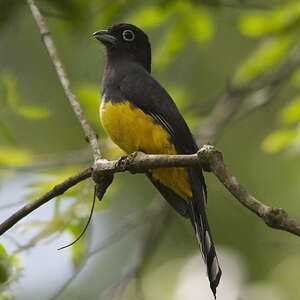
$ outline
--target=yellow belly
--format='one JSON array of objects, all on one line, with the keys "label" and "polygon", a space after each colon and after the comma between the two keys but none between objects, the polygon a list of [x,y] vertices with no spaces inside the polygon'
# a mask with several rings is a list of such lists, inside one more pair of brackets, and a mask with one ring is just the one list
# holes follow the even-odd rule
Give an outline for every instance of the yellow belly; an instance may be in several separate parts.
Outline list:
[{"label": "yellow belly", "polygon": [[[100,113],[100,118],[104,128],[114,142],[122,149],[126,152],[129,153],[140,150],[146,153],[153,154],[177,154],[175,147],[170,141],[170,136],[163,126],[156,123],[152,117],[132,105],[127,101],[111,104],[113,103],[109,101],[101,104]],[[187,171],[183,168],[161,168],[150,170],[154,179],[158,180],[162,184],[171,189],[177,194],[186,200],[192,196],[191,188],[189,183]]]}]

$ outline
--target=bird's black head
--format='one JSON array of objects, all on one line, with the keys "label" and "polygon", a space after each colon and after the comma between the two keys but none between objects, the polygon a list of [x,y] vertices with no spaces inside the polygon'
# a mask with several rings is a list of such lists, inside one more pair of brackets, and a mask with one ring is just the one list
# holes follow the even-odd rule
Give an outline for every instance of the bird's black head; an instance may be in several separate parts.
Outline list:
[{"label": "bird's black head", "polygon": [[124,23],[119,23],[121,24],[116,24],[110,27],[106,30],[100,30],[94,33],[93,36],[105,45],[107,51],[108,59],[111,61],[116,62],[120,60],[129,60],[140,64],[147,70],[151,73],[151,48],[149,40],[146,34],[142,30],[137,27],[133,25]]}]

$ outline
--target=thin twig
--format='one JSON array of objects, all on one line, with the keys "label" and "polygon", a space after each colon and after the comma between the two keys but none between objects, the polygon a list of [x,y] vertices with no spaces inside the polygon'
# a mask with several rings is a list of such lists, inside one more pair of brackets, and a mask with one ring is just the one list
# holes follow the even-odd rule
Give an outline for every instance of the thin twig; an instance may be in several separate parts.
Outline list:
[{"label": "thin twig", "polygon": [[42,15],[34,0],[27,0],[27,3],[30,8],[33,18],[34,18],[40,32],[42,40],[47,50],[51,60],[54,66],[60,82],[74,112],[82,127],[86,137],[91,145],[93,152],[94,160],[101,158],[101,152],[98,143],[97,136],[89,123],[85,117],[82,109],[78,101],[76,96],[72,90],[70,82],[67,76],[62,63],[59,57],[57,52],[56,47],[52,39],[49,31]]}]

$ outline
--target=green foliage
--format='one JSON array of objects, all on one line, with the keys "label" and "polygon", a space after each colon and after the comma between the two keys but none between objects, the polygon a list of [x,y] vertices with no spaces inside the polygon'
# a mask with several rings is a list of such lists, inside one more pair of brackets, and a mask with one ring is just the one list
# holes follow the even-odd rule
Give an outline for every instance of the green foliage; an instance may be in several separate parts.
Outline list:
[{"label": "green foliage", "polygon": [[100,87],[97,85],[86,83],[81,83],[76,89],[76,93],[81,104],[84,110],[87,115],[89,120],[98,125],[99,123],[99,116],[97,112],[95,114],[95,108],[99,108],[100,94],[99,96]]},{"label": "green foliage", "polygon": [[240,83],[244,83],[268,71],[274,70],[275,67],[283,60],[294,45],[298,38],[294,33],[293,34],[279,35],[265,39],[264,39],[250,56],[241,64],[237,70],[235,77],[235,81],[239,84]]},{"label": "green foliage", "polygon": [[25,118],[33,120],[39,120],[48,117],[49,112],[46,108],[38,106],[34,106],[26,105],[22,104],[22,102],[17,86],[17,82],[15,78],[10,74],[7,73],[2,75],[2,82],[4,90],[4,96],[2,100],[2,106],[9,109],[16,114]]},{"label": "green foliage", "polygon": [[[14,115],[25,118],[29,120],[39,120],[47,118],[49,115],[49,111],[44,107],[32,105],[24,105],[22,100],[17,86],[17,82],[13,75],[9,73],[3,73],[0,78],[0,82],[2,86],[2,90],[0,100],[0,136],[3,136],[8,142],[12,144],[16,144],[15,138],[11,130],[4,120],[3,116],[9,116]],[[21,152],[21,150],[15,149],[14,152]],[[4,160],[0,158],[0,165]],[[11,159],[7,159],[8,163]],[[0,152],[4,152],[1,150],[0,148]]]},{"label": "green foliage", "polygon": [[[57,233],[67,232],[71,234],[72,238],[71,241],[76,239],[84,228],[88,216],[90,212],[94,190],[92,182],[86,181],[64,192],[64,197],[57,197],[55,204],[54,213],[53,217],[45,221],[29,221],[22,225],[22,229],[38,229],[37,231],[27,244],[20,248],[19,251],[31,248],[41,241]],[[28,195],[28,199],[33,199],[49,191],[57,184],[61,182],[70,176],[74,174],[83,167],[77,166],[63,168],[54,170],[47,172],[47,175],[42,180],[29,185],[30,187],[35,189]],[[88,244],[87,233],[71,247],[70,246],[72,262],[75,268],[76,268],[88,249]],[[98,211],[106,208],[109,202],[105,200],[100,203],[96,202],[95,211]],[[109,189],[106,194],[106,198],[110,198],[116,189],[116,184],[114,187]],[[66,197],[70,200],[67,205],[65,205]],[[62,208],[62,201],[64,201],[64,208]]]},{"label": "green foliage", "polygon": [[[60,183],[66,179],[67,178],[73,175],[82,169],[82,166],[74,166],[76,165],[72,166],[51,170],[51,172],[48,171],[43,173],[46,175],[42,177],[40,181],[31,184],[28,186],[34,190],[29,194],[27,198],[30,199],[34,199],[44,194],[50,190],[56,185]],[[81,186],[79,185],[75,185],[74,187],[68,190],[65,194],[66,195],[71,196],[75,196],[81,190]]]},{"label": "green foliage", "polygon": [[[201,43],[206,42],[212,39],[214,34],[215,28],[214,29],[215,26],[213,21],[210,15],[204,7],[198,6],[194,8],[191,8],[189,12],[188,11],[186,16],[187,24],[187,29],[190,33],[190,37],[195,41]],[[190,21],[192,18],[193,22]]]},{"label": "green foliage", "polygon": [[242,63],[238,69],[236,75],[236,81],[240,83],[245,82],[255,77],[273,69],[278,64],[284,60],[292,48],[297,43],[300,29],[300,4],[296,1],[290,1],[279,6],[272,10],[247,12],[240,18],[239,25],[241,32],[246,35],[252,37],[263,37],[255,50],[250,54],[249,58]]},{"label": "green foliage", "polygon": [[35,120],[39,120],[48,117],[49,113],[50,112],[46,109],[42,107],[32,106],[22,106],[18,108],[17,112],[19,115],[24,117],[28,119]]},{"label": "green foliage", "polygon": [[170,63],[170,62],[179,51],[180,50],[185,46],[185,43],[187,39],[187,35],[185,31],[184,27],[178,24],[175,24],[172,28],[172,29],[167,32],[160,43],[159,48],[155,49],[154,56],[154,68],[158,69],[164,67]]},{"label": "green foliage", "polygon": [[[242,33],[248,36],[256,38],[260,36],[260,41],[256,48],[242,64],[238,68],[235,76],[236,84],[245,83],[259,76],[264,76],[270,74],[278,66],[285,61],[288,56],[298,43],[298,38],[300,31],[300,6],[298,1],[288,1],[272,9],[264,11],[254,11],[245,13],[240,19],[239,23],[239,27]],[[267,152],[275,152],[286,148],[297,141],[299,137],[298,130],[298,125],[300,118],[300,103],[299,96],[290,100],[288,104],[281,110],[279,117],[279,128],[267,136],[263,141],[262,148]],[[293,77],[293,81],[298,84],[300,76],[296,73]]]},{"label": "green foliage", "polygon": [[0,244],[0,285],[1,285],[8,282],[12,272],[11,262],[9,256],[6,251],[3,245]]},{"label": "green foliage", "polygon": [[298,142],[300,137],[299,133],[300,113],[300,97],[298,96],[289,101],[289,103],[281,109],[279,116],[279,123],[281,128],[277,129],[273,132],[268,135],[264,140],[262,146],[265,151],[270,153],[279,151],[290,146],[294,145]]},{"label": "green foliage", "polygon": [[166,21],[171,15],[172,14],[170,10],[169,10],[164,7],[156,5],[147,5],[149,6],[145,6],[141,9],[135,12],[130,16],[129,17],[130,22],[142,28],[156,28]]},{"label": "green foliage", "polygon": [[283,108],[280,114],[280,117],[283,123],[288,124],[292,124],[300,121],[300,96],[297,97],[291,100],[289,104]]},{"label": "green foliage", "polygon": [[[87,33],[121,21],[132,22],[148,31],[153,41],[154,53],[154,68],[165,68],[174,61],[179,53],[184,50],[186,62],[183,68],[196,61],[189,58],[192,48],[199,48],[212,39],[216,30],[224,39],[222,45],[215,40],[210,53],[201,52],[201,68],[196,65],[194,71],[183,77],[179,65],[176,85],[170,81],[166,71],[163,83],[178,104],[189,124],[199,122],[199,112],[204,105],[198,100],[212,98],[200,86],[190,87],[198,81],[214,93],[234,71],[222,64],[220,68],[214,69],[214,59],[223,61],[231,54],[232,66],[242,59],[240,66],[236,74],[236,83],[246,83],[257,76],[268,75],[284,61],[298,41],[299,29],[299,14],[298,3],[291,1],[274,9],[256,11],[246,9],[240,1],[242,18],[238,26],[246,38],[241,39],[231,24],[236,17],[236,11],[222,10],[222,1],[216,0],[195,1],[163,0],[152,1],[94,0],[88,1],[58,0],[37,2],[42,8],[52,35],[62,56],[67,57],[66,64],[68,73],[76,77],[87,72],[82,66],[94,66],[95,56],[82,58],[77,44],[85,43]],[[31,136],[28,144],[32,143],[32,148],[27,146],[15,147],[0,147],[0,164],[7,166],[15,166],[34,163],[30,150],[38,151],[36,145],[41,142],[45,143],[51,152],[57,151],[57,145],[65,144],[74,147],[82,147],[81,133],[72,129],[74,116],[67,111],[61,108],[61,94],[51,90],[51,83],[43,101],[36,99],[32,106],[27,104],[19,90],[19,80],[30,86],[28,94],[35,95],[37,87],[34,81],[35,75],[27,79],[28,69],[27,58],[32,63],[30,55],[35,51],[35,43],[28,43],[20,53],[20,60],[11,57],[12,70],[18,74],[18,82],[9,72],[0,76],[4,94],[0,99],[0,134],[12,143],[14,130],[23,126],[20,130],[27,130],[37,120],[45,119],[50,112],[37,102],[57,108],[57,113],[43,123],[46,127]],[[61,246],[75,239],[83,229],[92,202],[93,184],[87,181],[71,189],[66,193],[54,200],[53,216],[48,220],[26,222],[20,229],[27,229],[34,236],[19,251],[29,249],[44,240],[64,232],[72,237]],[[249,189],[260,195],[268,194],[269,199],[280,201],[278,195],[272,195],[276,182],[280,182],[283,193],[291,189],[289,180],[282,184],[288,172],[269,183],[265,180],[260,191],[261,179],[251,175],[251,168],[255,168],[255,175],[260,172],[261,154],[257,149],[261,140],[244,138],[247,134],[252,133],[256,125],[252,120],[247,127],[240,123],[226,132],[225,139],[219,142],[223,152],[227,151],[232,155],[226,155],[229,166],[237,170]],[[96,203],[96,210],[101,210],[109,205],[109,201],[114,195],[115,191],[119,191],[118,198],[111,213],[111,220],[106,220],[109,231],[125,212],[143,208],[141,204],[150,194],[148,187],[138,184],[141,176],[127,176],[123,174],[117,176],[101,203]],[[241,247],[249,263],[251,277],[267,278],[268,266],[257,261],[259,257],[251,246],[273,238],[257,228],[255,218],[250,218],[232,236],[224,235],[221,228],[221,243],[228,244],[230,239],[234,240],[229,247]],[[263,149],[271,153],[283,149],[287,149],[298,140],[298,128],[300,116],[300,100],[296,96],[285,106],[280,114],[278,129],[269,135],[263,143]],[[87,77],[81,76],[76,91],[87,117],[100,129],[97,110],[99,105],[99,87],[88,81]],[[27,196],[30,200],[48,192],[53,186],[79,170],[83,166],[70,166],[34,174],[41,177],[32,185],[32,194]],[[184,221],[177,226],[178,218],[171,225],[173,232],[166,232],[163,239],[169,239],[170,247],[166,247],[165,258],[156,263],[155,267],[167,259],[172,258],[182,258],[181,245],[187,247],[191,241],[185,231]],[[212,224],[216,224],[222,215],[228,215],[227,228],[237,229],[239,215],[221,201],[217,206],[211,206],[209,211]],[[78,266],[89,246],[89,236],[85,236],[69,249],[74,269]],[[101,131],[100,137],[101,149],[105,158],[115,158],[123,154]],[[33,22],[27,11],[26,17],[18,16],[28,37],[35,35],[38,41],[38,35],[34,26],[25,27]],[[211,199],[226,197],[221,186],[208,182]],[[243,48],[245,40],[251,46],[250,38],[255,46],[253,51],[249,48],[249,58],[243,61],[242,54],[234,48]],[[42,70],[46,82],[53,79],[53,68]],[[219,7],[222,14],[213,13],[218,19],[216,25],[208,6],[214,8]],[[257,121],[262,127],[272,121],[273,116],[265,115],[266,119]],[[8,299],[9,291],[0,289],[0,299]],[[300,82],[300,72],[293,77],[294,83]],[[57,135],[59,128],[68,130],[67,134]],[[277,254],[282,250],[272,248],[268,253]],[[285,243],[282,255],[286,255],[289,246]],[[157,251],[153,251],[154,256],[161,251],[161,239]],[[126,179],[132,180],[129,184],[117,184]],[[270,258],[271,268],[279,262]],[[112,266],[115,262],[114,254],[109,257]],[[251,237],[255,236],[255,243],[249,238],[243,240],[244,236]],[[268,163],[265,155],[262,163]],[[179,238],[180,242],[174,241],[174,236]],[[82,59],[84,64],[75,63]],[[221,23],[220,29],[214,27]],[[208,104],[207,112],[212,105]],[[37,64],[41,62],[37,56]],[[166,277],[171,272],[165,272]]]},{"label": "green foliage", "polygon": [[17,255],[10,256],[2,244],[0,244],[0,300],[9,300],[14,299],[14,295],[13,293],[9,288],[9,284],[14,281],[16,281],[19,277],[22,269],[20,267],[19,262],[16,256]]},{"label": "green foliage", "polygon": [[263,149],[264,150],[271,153],[276,152],[283,149],[283,148],[288,146],[293,142],[295,141],[299,134],[297,129],[293,128],[289,128],[291,129],[280,129],[275,131],[265,138],[262,145]]},{"label": "green foliage", "polygon": [[[165,67],[174,59],[175,55],[193,40],[197,43],[201,43],[209,41],[212,37],[214,32],[214,24],[208,12],[204,7],[190,1],[176,0],[178,1],[173,1],[168,6],[150,5],[143,6],[139,11],[133,13],[129,18],[130,22],[144,29],[153,28],[158,28],[159,26],[166,25],[167,29],[158,43],[159,45],[154,52],[154,68],[161,69]],[[172,23],[168,21],[172,19]]]},{"label": "green foliage", "polygon": [[239,24],[241,31],[246,35],[256,37],[271,33],[284,32],[288,30],[293,30],[300,25],[300,6],[298,1],[291,1],[288,3],[286,3],[279,7],[273,10],[261,11],[256,11],[249,13],[244,14],[241,18]]},{"label": "green foliage", "polygon": [[[88,232],[86,232],[84,236],[83,236],[72,246],[71,251],[71,259],[72,263],[75,268],[80,264],[81,260],[87,252],[88,248],[87,238]],[[72,240],[75,240],[81,233],[85,225],[86,220],[84,219],[77,219],[77,223],[68,226],[68,230],[71,234],[72,238]]]},{"label": "green foliage", "polygon": [[27,165],[33,161],[33,159],[32,154],[28,151],[20,148],[9,146],[0,146],[0,166],[20,166]]},{"label": "green foliage", "polygon": [[11,300],[15,299],[15,297],[12,291],[7,289],[3,289],[5,290],[0,290],[0,299],[3,300]]}]

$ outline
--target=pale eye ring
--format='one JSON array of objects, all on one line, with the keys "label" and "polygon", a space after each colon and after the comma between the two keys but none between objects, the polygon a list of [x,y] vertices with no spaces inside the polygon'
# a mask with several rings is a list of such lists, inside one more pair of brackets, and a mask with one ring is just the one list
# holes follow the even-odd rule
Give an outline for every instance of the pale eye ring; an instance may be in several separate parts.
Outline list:
[{"label": "pale eye ring", "polygon": [[122,36],[124,40],[130,42],[134,40],[135,39],[135,35],[133,31],[128,29],[126,31],[125,29],[122,33]]}]

